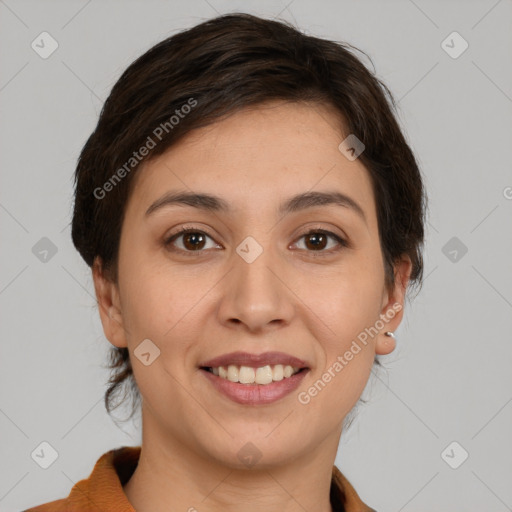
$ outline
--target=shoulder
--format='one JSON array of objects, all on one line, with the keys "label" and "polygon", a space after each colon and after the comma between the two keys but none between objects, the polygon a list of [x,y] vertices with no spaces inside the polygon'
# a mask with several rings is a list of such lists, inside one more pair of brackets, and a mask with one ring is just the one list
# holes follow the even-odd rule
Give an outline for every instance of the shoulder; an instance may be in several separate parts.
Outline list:
[{"label": "shoulder", "polygon": [[114,510],[121,512],[134,512],[123,491],[122,486],[131,476],[137,465],[141,447],[124,446],[104,453],[96,462],[93,469],[88,478],[83,479],[76,483],[67,497],[39,505],[25,510],[24,512],[75,512],[90,511],[91,503],[101,510],[109,511]]},{"label": "shoulder", "polygon": [[376,510],[365,504],[347,478],[346,478],[334,464],[332,473],[331,490],[331,504],[334,512],[340,511],[343,512],[376,512]]}]

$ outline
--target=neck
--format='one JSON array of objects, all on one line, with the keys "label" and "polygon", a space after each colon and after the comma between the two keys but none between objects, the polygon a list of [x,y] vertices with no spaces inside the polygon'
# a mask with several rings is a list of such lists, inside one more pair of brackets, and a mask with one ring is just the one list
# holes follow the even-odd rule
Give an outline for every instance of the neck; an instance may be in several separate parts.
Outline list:
[{"label": "neck", "polygon": [[330,501],[330,490],[333,464],[341,432],[336,432],[326,438],[321,446],[281,464],[263,465],[263,459],[251,468],[241,469],[221,463],[213,458],[169,437],[162,437],[148,429],[144,429],[140,458],[136,470],[124,487],[124,491],[128,499],[137,512],[163,512],[176,511],[199,512],[237,512],[241,509],[247,512],[258,512],[270,510],[279,510],[285,512],[303,512],[308,509],[320,512],[332,512]]}]

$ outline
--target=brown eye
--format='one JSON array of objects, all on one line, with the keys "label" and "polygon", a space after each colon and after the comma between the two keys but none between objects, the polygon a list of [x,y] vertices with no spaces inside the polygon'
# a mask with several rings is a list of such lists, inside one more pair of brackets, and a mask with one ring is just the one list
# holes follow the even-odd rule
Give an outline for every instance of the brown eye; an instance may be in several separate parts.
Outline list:
[{"label": "brown eye", "polygon": [[[305,250],[309,252],[316,252],[329,254],[338,250],[342,247],[348,247],[348,243],[344,239],[333,233],[328,231],[315,229],[308,232],[301,236],[300,240],[304,239]],[[330,239],[335,241],[334,245],[329,246],[329,241]],[[324,249],[328,248],[328,250]]]},{"label": "brown eye", "polygon": [[325,234],[321,233],[312,233],[305,236],[306,244],[306,248],[314,250],[321,250],[325,248],[327,244],[327,240],[328,238]]},{"label": "brown eye", "polygon": [[[169,238],[163,243],[172,250],[184,252],[204,252],[203,249],[210,247],[206,247],[209,238],[213,241],[211,237],[205,233],[196,229],[192,229],[183,229]],[[216,244],[212,245],[216,247]]]},{"label": "brown eye", "polygon": [[190,232],[192,233],[187,233],[182,235],[183,239],[183,243],[184,247],[188,250],[199,250],[203,248],[205,244],[205,236],[201,233],[197,232],[197,233]]}]

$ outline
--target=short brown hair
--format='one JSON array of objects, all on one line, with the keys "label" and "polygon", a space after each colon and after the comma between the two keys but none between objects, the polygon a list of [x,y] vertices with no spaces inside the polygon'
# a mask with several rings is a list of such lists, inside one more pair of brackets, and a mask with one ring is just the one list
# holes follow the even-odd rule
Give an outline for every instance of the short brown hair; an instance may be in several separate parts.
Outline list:
[{"label": "short brown hair", "polygon": [[[274,100],[321,103],[338,113],[348,133],[353,134],[365,144],[365,151],[358,157],[370,174],[376,202],[380,238],[388,287],[394,282],[393,265],[401,256],[408,255],[412,261],[411,284],[421,286],[423,267],[422,252],[426,198],[419,168],[395,118],[396,103],[387,86],[365,67],[353,52],[354,46],[306,35],[286,22],[264,19],[248,14],[234,13],[214,18],[165,39],[138,58],[127,68],[114,86],[102,109],[96,128],[82,149],[75,173],[75,201],[72,228],[73,244],[91,268],[97,255],[112,282],[117,282],[117,261],[121,229],[125,208],[139,163],[134,154],[139,148],[151,146],[143,161],[162,153],[193,129],[208,125],[243,108]],[[112,347],[109,367],[112,371],[105,397],[106,410],[111,413],[115,397],[124,381],[131,382],[134,413],[139,394],[133,376],[128,349]],[[148,144],[149,137],[155,142],[158,127],[158,144]]]}]

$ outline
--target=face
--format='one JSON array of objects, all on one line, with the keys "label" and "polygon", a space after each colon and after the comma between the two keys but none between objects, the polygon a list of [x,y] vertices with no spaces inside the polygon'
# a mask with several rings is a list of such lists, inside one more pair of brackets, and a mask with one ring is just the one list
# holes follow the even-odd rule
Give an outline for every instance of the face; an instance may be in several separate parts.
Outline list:
[{"label": "face", "polygon": [[[241,466],[240,454],[252,443],[262,455],[260,464],[270,466],[313,454],[329,439],[336,448],[344,417],[355,405],[369,378],[375,354],[388,354],[395,345],[383,333],[397,328],[402,313],[395,304],[402,304],[410,262],[404,260],[396,269],[398,280],[393,288],[387,289],[370,175],[359,160],[350,161],[337,149],[344,137],[337,116],[323,106],[275,102],[240,112],[213,125],[192,132],[181,142],[141,168],[127,206],[121,235],[117,284],[110,283],[96,270],[94,277],[105,333],[112,344],[129,349],[135,378],[142,396],[144,429],[164,443],[176,444],[202,458],[231,467]],[[301,370],[289,378],[281,375],[279,364]],[[194,197],[173,202],[177,194],[209,195],[215,198]],[[221,376],[231,362],[230,378],[244,380],[238,384]],[[228,354],[224,361],[211,361]]]}]

